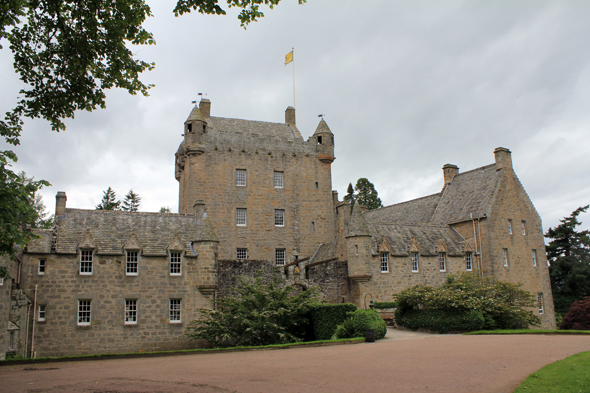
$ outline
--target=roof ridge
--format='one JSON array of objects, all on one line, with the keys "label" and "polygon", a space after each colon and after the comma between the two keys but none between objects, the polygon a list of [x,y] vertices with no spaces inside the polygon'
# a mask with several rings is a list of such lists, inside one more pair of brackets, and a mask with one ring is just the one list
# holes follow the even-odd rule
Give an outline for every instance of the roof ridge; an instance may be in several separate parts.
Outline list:
[{"label": "roof ridge", "polygon": [[183,216],[188,217],[195,215],[192,213],[167,213],[153,212],[135,211],[113,210],[100,210],[92,209],[70,208],[66,208],[66,212],[91,212],[95,214],[122,214],[145,215],[166,215]]},{"label": "roof ridge", "polygon": [[413,199],[412,199],[402,202],[381,207],[381,208],[370,210],[364,213],[374,212],[372,211],[377,211],[391,207],[396,206],[402,205],[408,203],[424,199],[438,195],[442,195],[442,191],[437,193],[433,194]]},{"label": "roof ridge", "polygon": [[242,119],[240,118],[223,117],[211,116],[210,119],[218,119],[237,120],[251,122],[257,123],[261,123],[274,124],[284,126],[289,126],[289,124],[285,123],[276,122],[259,120]]},{"label": "roof ridge", "polygon": [[455,177],[459,177],[459,176],[473,172],[478,170],[487,169],[496,165],[497,164],[493,163],[491,164],[476,168],[463,172],[458,173]]}]

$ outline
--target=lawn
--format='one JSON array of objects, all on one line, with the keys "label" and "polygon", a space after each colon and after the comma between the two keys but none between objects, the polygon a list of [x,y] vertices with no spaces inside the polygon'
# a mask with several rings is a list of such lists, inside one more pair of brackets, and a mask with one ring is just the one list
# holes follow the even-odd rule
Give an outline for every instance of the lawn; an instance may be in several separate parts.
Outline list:
[{"label": "lawn", "polygon": [[529,376],[513,393],[568,393],[581,392],[585,393],[590,391],[590,352],[583,352],[546,366]]}]

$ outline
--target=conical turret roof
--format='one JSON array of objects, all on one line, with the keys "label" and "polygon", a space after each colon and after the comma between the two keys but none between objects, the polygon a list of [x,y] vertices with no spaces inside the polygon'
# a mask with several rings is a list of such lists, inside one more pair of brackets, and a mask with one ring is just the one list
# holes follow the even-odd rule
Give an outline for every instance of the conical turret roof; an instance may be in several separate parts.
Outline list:
[{"label": "conical turret roof", "polygon": [[367,225],[365,220],[361,209],[358,203],[355,203],[353,209],[349,223],[346,232],[346,237],[367,236],[371,236]]},{"label": "conical turret roof", "polygon": [[186,122],[198,120],[201,121],[206,122],[206,121],[199,108],[197,105],[195,105],[186,121]]},{"label": "conical turret roof", "polygon": [[314,135],[323,133],[327,133],[332,134],[332,133],[324,119],[321,119],[321,120],[316,129],[314,133]]}]

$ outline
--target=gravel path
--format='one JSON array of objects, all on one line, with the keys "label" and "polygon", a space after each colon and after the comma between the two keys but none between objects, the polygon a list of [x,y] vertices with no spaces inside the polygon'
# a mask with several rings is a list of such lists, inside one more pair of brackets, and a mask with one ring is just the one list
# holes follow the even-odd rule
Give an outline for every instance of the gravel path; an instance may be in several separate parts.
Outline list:
[{"label": "gravel path", "polygon": [[179,393],[264,392],[467,392],[487,393],[511,392],[531,373],[548,364],[582,351],[590,351],[590,336],[554,336],[535,335],[481,336],[438,335],[390,330],[386,339],[374,343],[279,350],[267,350],[231,353],[215,353],[154,358],[126,359],[18,365],[0,367],[0,392],[90,392],[94,393],[145,392]]}]

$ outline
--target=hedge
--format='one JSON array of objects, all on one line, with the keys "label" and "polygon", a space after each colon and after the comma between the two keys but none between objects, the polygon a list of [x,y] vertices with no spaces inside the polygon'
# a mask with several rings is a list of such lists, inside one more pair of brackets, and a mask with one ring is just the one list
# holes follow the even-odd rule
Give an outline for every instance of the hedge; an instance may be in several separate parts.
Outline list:
[{"label": "hedge", "polygon": [[357,306],[351,303],[329,304],[319,303],[312,306],[310,314],[313,327],[313,332],[316,340],[329,340],[333,335],[338,325],[344,322],[348,318],[347,313],[353,312],[357,310]]},{"label": "hedge", "polygon": [[482,329],[485,324],[483,313],[478,310],[473,310],[466,312],[451,312],[440,310],[409,310],[401,315],[396,315],[396,322],[401,325],[410,329],[415,329],[424,328],[444,333],[456,331],[469,331]]},{"label": "hedge", "polygon": [[365,337],[367,330],[375,330],[375,339],[381,339],[385,337],[387,330],[386,323],[379,315],[377,311],[368,309],[369,310],[358,310],[348,314],[351,314],[343,323],[338,326],[332,339],[340,339],[358,337]]},{"label": "hedge", "polygon": [[397,302],[393,301],[389,302],[375,302],[374,305],[375,309],[381,309],[396,308],[397,306]]}]

